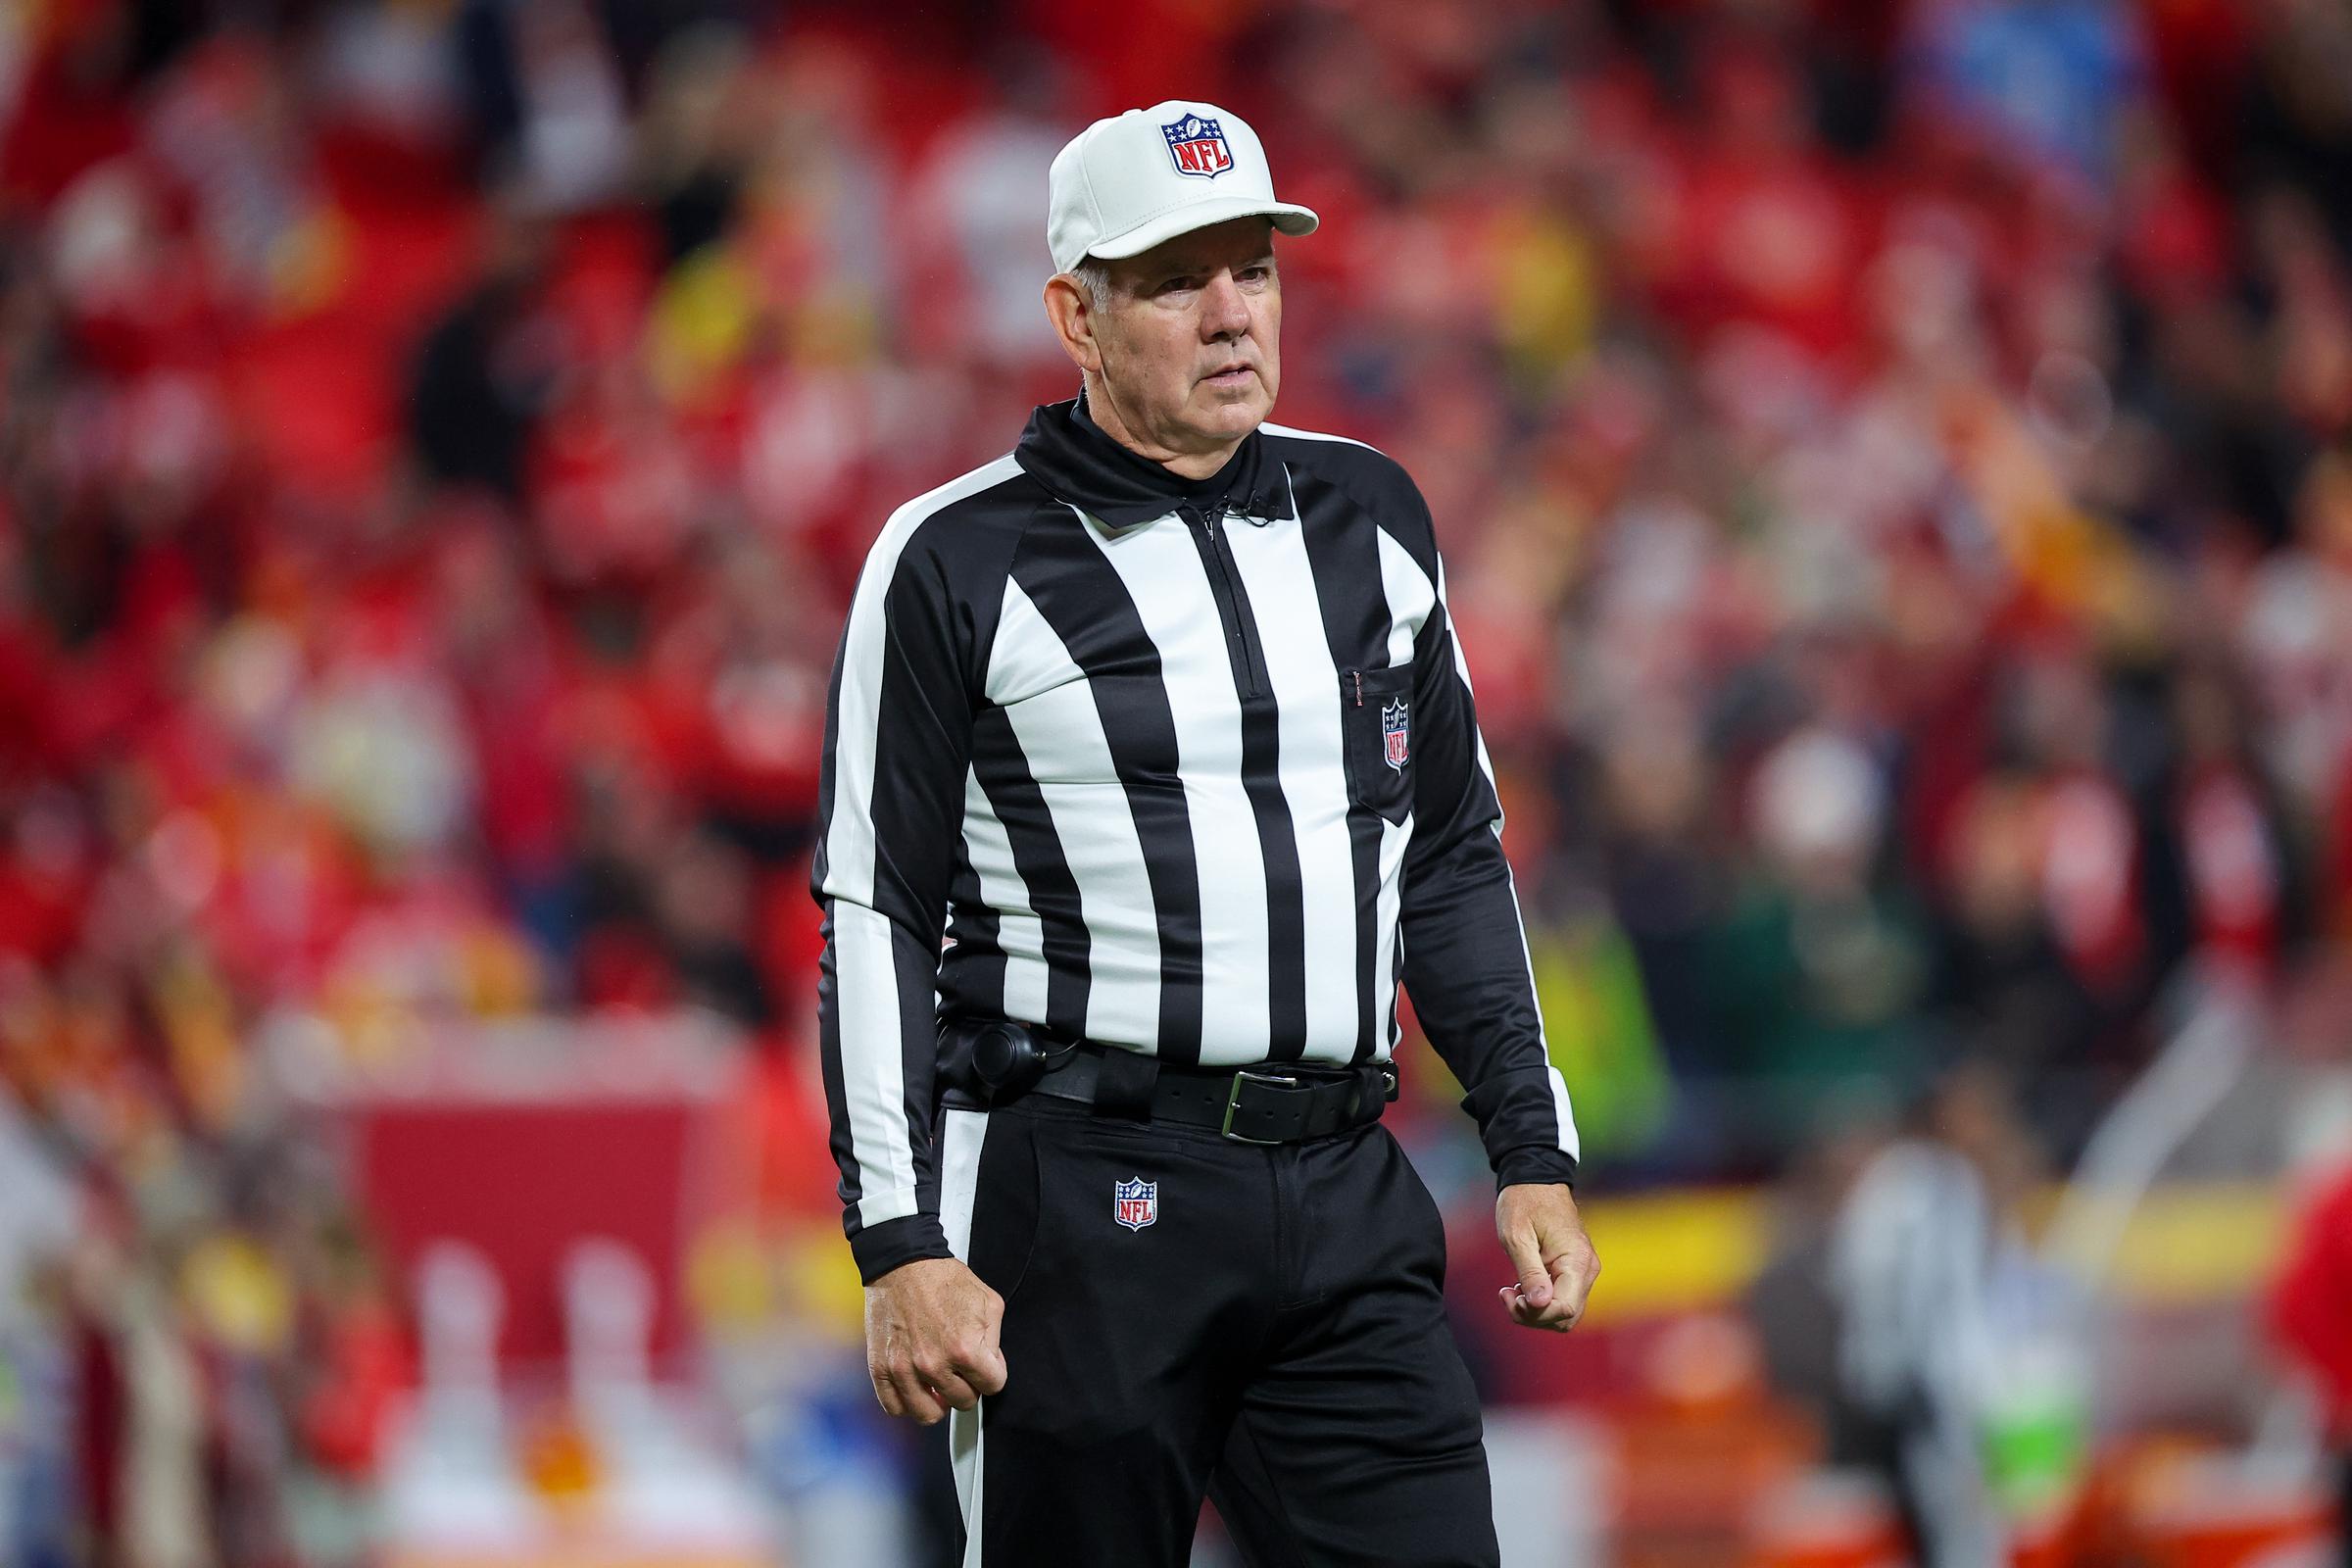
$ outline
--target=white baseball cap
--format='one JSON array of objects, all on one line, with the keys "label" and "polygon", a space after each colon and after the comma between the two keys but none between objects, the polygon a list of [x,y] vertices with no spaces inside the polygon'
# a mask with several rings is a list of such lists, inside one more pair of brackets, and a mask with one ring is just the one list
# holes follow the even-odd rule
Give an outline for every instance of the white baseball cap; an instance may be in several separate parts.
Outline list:
[{"label": "white baseball cap", "polygon": [[1057,153],[1050,172],[1049,245],[1056,270],[1067,271],[1089,256],[1115,259],[1137,255],[1178,234],[1237,218],[1266,215],[1285,235],[1310,234],[1320,221],[1313,210],[1277,201],[1259,137],[1240,117],[1211,104],[1174,100],[1095,122]]}]

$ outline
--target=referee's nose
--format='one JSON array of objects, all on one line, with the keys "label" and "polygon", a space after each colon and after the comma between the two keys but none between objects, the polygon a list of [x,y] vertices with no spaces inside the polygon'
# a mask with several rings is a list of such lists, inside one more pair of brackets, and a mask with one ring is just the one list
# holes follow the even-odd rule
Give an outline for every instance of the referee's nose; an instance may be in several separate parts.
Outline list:
[{"label": "referee's nose", "polygon": [[1247,334],[1252,323],[1247,296],[1231,269],[1221,269],[1210,275],[1201,293],[1200,317],[1203,341],[1212,342],[1239,338]]}]

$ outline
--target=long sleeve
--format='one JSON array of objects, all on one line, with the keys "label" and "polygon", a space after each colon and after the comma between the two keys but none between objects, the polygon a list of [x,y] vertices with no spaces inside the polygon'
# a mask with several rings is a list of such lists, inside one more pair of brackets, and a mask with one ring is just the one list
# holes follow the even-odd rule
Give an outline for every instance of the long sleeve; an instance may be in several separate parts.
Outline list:
[{"label": "long sleeve", "polygon": [[1476,716],[1467,665],[1453,632],[1440,563],[1436,569],[1437,600],[1416,640],[1414,688],[1415,831],[1404,863],[1400,909],[1406,989],[1432,1044],[1467,1092],[1462,1105],[1477,1121],[1498,1186],[1575,1181],[1579,1145],[1565,1083],[1549,1061],[1511,873],[1501,846],[1502,813]]},{"label": "long sleeve", "polygon": [[950,888],[957,854],[977,680],[971,675],[971,616],[958,606],[927,509],[912,505],[893,517],[868,557],[840,644],[829,698],[812,890],[824,911],[818,1001],[823,1075],[847,1236],[867,1282],[911,1259],[951,1255],[938,1215],[938,1173],[931,1125],[937,1052],[937,982]]}]

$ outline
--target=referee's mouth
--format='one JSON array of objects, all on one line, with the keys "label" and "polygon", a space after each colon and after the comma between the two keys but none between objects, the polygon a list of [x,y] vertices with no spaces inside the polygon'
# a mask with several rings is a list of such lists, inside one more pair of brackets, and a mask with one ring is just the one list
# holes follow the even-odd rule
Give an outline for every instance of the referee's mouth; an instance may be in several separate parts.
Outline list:
[{"label": "referee's mouth", "polygon": [[1235,361],[1215,369],[1200,378],[1203,383],[1221,389],[1238,388],[1256,373],[1254,366],[1245,362]]}]

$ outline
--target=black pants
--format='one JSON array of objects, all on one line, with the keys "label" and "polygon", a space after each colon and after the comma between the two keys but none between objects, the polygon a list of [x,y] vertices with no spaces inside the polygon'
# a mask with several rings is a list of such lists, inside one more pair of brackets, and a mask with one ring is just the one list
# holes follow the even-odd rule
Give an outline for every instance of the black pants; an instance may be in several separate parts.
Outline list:
[{"label": "black pants", "polygon": [[1264,1148],[1236,1144],[1208,1131],[1097,1118],[1082,1107],[1036,1097],[987,1113],[949,1110],[943,1120],[943,1212],[952,1244],[1007,1303],[1003,1335],[1009,1384],[973,1413],[954,1412],[950,1442],[966,1531],[965,1568],[1183,1568],[1206,1492],[1251,1567],[1494,1565],[1498,1560],[1477,1397],[1443,1315],[1444,1236],[1437,1208],[1393,1138],[1378,1125],[1305,1144]]}]

